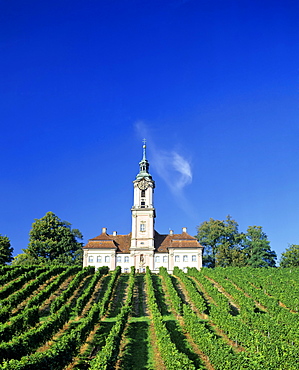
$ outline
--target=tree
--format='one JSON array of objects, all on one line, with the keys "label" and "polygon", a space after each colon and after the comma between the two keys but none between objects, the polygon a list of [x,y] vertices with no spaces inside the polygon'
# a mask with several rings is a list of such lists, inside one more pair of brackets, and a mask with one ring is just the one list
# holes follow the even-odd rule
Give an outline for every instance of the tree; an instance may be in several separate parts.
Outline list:
[{"label": "tree", "polygon": [[244,256],[241,254],[241,250],[239,246],[240,241],[243,235],[238,232],[238,225],[236,221],[232,219],[230,215],[228,215],[225,220],[215,220],[211,218],[198,226],[197,231],[198,229],[197,238],[199,243],[205,247],[203,259],[204,266],[211,267],[220,266],[243,265]]},{"label": "tree", "polygon": [[271,250],[270,246],[270,242],[268,241],[267,236],[262,230],[262,226],[249,226],[243,240],[243,250],[247,257],[247,265],[254,267],[275,267],[275,263],[277,256],[275,252]]},{"label": "tree", "polygon": [[297,245],[293,244],[289,246],[284,253],[283,252],[281,258],[280,263],[280,267],[298,267],[299,265],[299,245]]},{"label": "tree", "polygon": [[210,220],[204,222],[198,226],[197,231],[197,238],[200,244],[204,247],[203,264],[208,267],[215,267],[215,258],[217,249],[220,243],[221,239],[223,233],[224,225],[223,221],[217,220],[210,218]]},{"label": "tree", "polygon": [[242,238],[242,234],[239,233],[238,228],[238,223],[234,220],[233,220],[229,214],[226,219],[222,222],[224,226],[221,240],[217,250],[215,261],[215,265],[223,267],[232,266],[243,266],[245,258],[240,246],[240,242]]},{"label": "tree", "polygon": [[215,266],[225,267],[232,266],[237,267],[241,267],[246,265],[246,256],[243,251],[241,247],[238,245],[233,245],[223,244],[218,247],[218,249],[216,255]]},{"label": "tree", "polygon": [[275,252],[271,250],[270,243],[267,239],[267,235],[263,232],[261,226],[249,226],[246,234],[238,232],[238,223],[228,215],[224,221],[211,219],[198,226],[198,232],[197,237],[201,245],[205,247],[203,259],[203,265],[209,267],[222,266],[220,267],[235,266],[239,267],[248,265],[254,267],[274,267],[277,256]]},{"label": "tree", "polygon": [[13,257],[12,258],[13,249],[11,246],[9,238],[6,236],[4,236],[0,235],[0,265],[3,265],[12,261]]},{"label": "tree", "polygon": [[82,264],[82,243],[78,242],[77,239],[83,239],[81,232],[77,229],[71,229],[71,224],[65,221],[60,220],[54,213],[48,212],[45,216],[40,219],[35,219],[30,234],[29,244],[26,252],[38,262],[42,260],[52,263],[78,264]]},{"label": "tree", "polygon": [[28,254],[26,249],[22,249],[24,253],[19,254],[14,257],[12,261],[12,265],[32,265],[45,262],[44,260],[39,258],[39,259],[34,258],[32,255]]}]

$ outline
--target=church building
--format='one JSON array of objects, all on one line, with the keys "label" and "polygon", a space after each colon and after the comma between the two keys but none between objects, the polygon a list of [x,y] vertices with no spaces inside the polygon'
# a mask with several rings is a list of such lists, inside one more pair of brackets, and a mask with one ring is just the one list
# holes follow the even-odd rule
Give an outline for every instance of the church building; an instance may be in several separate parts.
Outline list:
[{"label": "church building", "polygon": [[133,182],[134,192],[134,203],[131,210],[132,218],[132,228],[130,233],[126,235],[118,235],[116,231],[109,235],[106,228],[102,228],[102,234],[89,240],[87,244],[83,247],[84,254],[83,259],[83,266],[94,266],[98,268],[102,266],[108,266],[112,271],[118,266],[122,267],[122,272],[130,272],[130,266],[135,266],[137,272],[144,272],[147,265],[152,272],[159,272],[159,267],[163,266],[171,273],[175,265],[185,271],[190,267],[195,267],[199,270],[202,266],[202,259],[203,247],[198,243],[197,239],[187,233],[187,229],[184,226],[181,233],[177,234],[170,230],[169,234],[159,234],[155,229],[155,219],[156,215],[154,205],[154,194],[155,184],[149,172],[149,163],[146,157],[146,146],[144,143],[143,148],[143,157],[139,165],[139,172]]}]

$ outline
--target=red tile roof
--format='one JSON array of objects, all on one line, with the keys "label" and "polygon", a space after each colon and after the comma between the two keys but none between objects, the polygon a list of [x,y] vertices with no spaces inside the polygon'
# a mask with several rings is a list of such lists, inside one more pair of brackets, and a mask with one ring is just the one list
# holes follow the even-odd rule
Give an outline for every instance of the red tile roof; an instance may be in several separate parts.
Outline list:
[{"label": "red tile roof", "polygon": [[127,235],[108,235],[107,233],[103,233],[98,236],[94,238],[89,240],[87,244],[82,248],[87,249],[116,249],[117,254],[118,253],[130,253],[130,249],[129,251],[131,240],[131,233]]},{"label": "red tile roof", "polygon": [[[196,238],[184,232],[180,234],[171,234],[173,235],[160,234],[155,231],[155,252],[162,253],[168,253],[168,248],[203,248],[198,242]],[[126,235],[109,235],[105,232],[94,238],[89,240],[87,244],[82,248],[87,249],[116,249],[116,253],[130,253],[131,237],[131,233]]]},{"label": "red tile roof", "polygon": [[156,232],[155,233],[155,246],[156,252],[168,252],[168,248],[203,248],[198,242],[196,238],[184,232],[180,234],[174,234],[162,235]]}]

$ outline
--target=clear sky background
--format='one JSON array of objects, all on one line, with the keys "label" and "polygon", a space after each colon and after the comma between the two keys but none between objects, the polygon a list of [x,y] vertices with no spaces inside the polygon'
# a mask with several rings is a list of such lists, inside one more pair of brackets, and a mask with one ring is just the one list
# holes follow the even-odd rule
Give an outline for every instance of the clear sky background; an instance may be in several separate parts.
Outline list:
[{"label": "clear sky background", "polygon": [[155,199],[157,232],[166,233],[172,228],[178,234],[184,226],[191,235],[195,235],[197,226],[209,218],[224,219],[229,213],[239,224],[239,230],[244,231],[251,225],[262,226],[271,243],[271,247],[279,255],[291,244],[299,244],[299,126],[298,119],[299,1],[222,0],[162,0],[44,0],[15,0],[0,2],[0,150],[1,154],[0,199],[0,234],[9,236],[16,255],[27,246],[32,223],[50,210],[84,234],[84,242],[101,233],[102,226],[122,234],[130,233],[133,196],[132,182],[139,170],[138,164],[142,157],[142,139],[146,136],[151,174],[156,182]]}]

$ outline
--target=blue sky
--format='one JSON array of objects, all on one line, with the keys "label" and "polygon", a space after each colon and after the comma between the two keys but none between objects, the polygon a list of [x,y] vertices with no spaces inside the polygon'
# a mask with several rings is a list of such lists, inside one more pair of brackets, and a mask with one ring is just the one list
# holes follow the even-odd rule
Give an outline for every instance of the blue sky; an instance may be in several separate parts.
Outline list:
[{"label": "blue sky", "polygon": [[16,255],[26,248],[32,223],[50,210],[83,232],[84,242],[100,233],[102,226],[122,234],[130,233],[133,195],[132,182],[138,172],[138,164],[142,156],[142,138],[147,137],[150,171],[155,181],[156,230],[166,234],[170,228],[179,233],[186,226],[190,234],[195,236],[197,225],[210,218],[223,219],[229,214],[239,223],[239,231],[245,231],[249,225],[260,225],[268,236],[272,248],[279,255],[291,244],[299,244],[299,204],[298,39],[299,5],[297,1],[222,1],[192,0],[188,1],[94,0],[14,1],[0,2],[0,47],[1,52],[0,115],[1,131],[0,140],[1,162],[0,191],[0,234],[9,236]]}]

